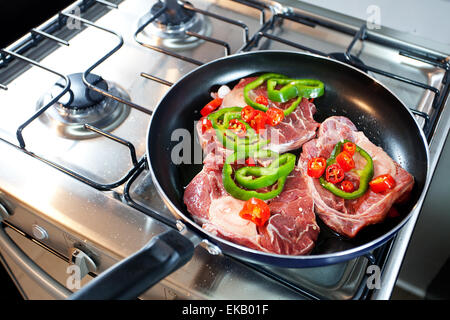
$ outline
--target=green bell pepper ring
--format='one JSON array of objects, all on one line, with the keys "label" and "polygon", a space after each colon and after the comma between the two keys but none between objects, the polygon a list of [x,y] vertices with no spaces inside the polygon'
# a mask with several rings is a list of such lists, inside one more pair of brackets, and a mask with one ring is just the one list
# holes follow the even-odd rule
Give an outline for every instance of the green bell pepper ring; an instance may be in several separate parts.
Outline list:
[{"label": "green bell pepper ring", "polygon": [[241,185],[246,188],[251,189],[258,189],[266,187],[271,185],[275,183],[280,177],[289,175],[290,172],[294,169],[295,165],[295,155],[287,153],[278,157],[267,167],[259,167],[249,166],[243,167],[235,171],[235,180]]},{"label": "green bell pepper ring", "polygon": [[280,177],[277,181],[277,188],[268,192],[263,193],[252,190],[246,190],[236,185],[234,181],[231,176],[233,171],[231,165],[225,164],[223,168],[222,175],[223,183],[226,190],[231,196],[237,199],[246,201],[252,198],[258,198],[262,200],[268,200],[276,197],[282,192],[287,176]]},{"label": "green bell pepper ring", "polygon": [[[235,152],[227,158],[223,167],[222,174],[222,178],[225,189],[230,195],[237,199],[246,201],[253,197],[258,198],[262,200],[268,200],[273,198],[279,195],[282,191],[289,172],[285,169],[284,174],[286,175],[280,176],[276,179],[277,187],[269,192],[259,192],[252,190],[247,190],[239,186],[235,182],[232,177],[233,171],[231,164],[236,162],[239,159],[248,157],[248,153],[242,152]],[[273,152],[269,150],[261,150],[256,153],[256,156],[261,157],[276,155],[275,161],[279,158],[277,153]],[[292,163],[291,156],[294,156],[294,165],[295,163],[295,157],[296,156],[292,155],[287,157],[286,162]],[[268,183],[265,180],[263,184]]]},{"label": "green bell pepper ring", "polygon": [[279,74],[271,73],[267,73],[260,76],[255,80],[244,87],[244,99],[246,103],[255,109],[257,109],[265,112],[268,108],[264,105],[256,102],[251,99],[250,100],[249,94],[251,90],[255,89],[261,85],[267,80],[271,78],[275,78],[279,79],[283,78],[287,78],[286,76]]},{"label": "green bell pepper ring", "polygon": [[[256,109],[266,112],[268,107],[252,100],[249,96],[250,91],[258,87],[267,81],[267,94],[269,99],[276,102],[285,102],[293,98],[298,97],[287,109],[283,110],[284,115],[287,116],[296,109],[303,97],[308,98],[316,98],[322,96],[324,93],[324,83],[318,80],[308,79],[290,79],[285,76],[272,73],[268,73],[262,75],[255,80],[244,87],[244,98],[247,104]],[[275,88],[277,84],[284,85],[280,90],[276,90]]]},{"label": "green bell pepper ring", "polygon": [[[325,180],[322,175],[319,179],[320,183],[323,187],[331,192],[335,195],[342,198],[347,199],[355,199],[360,197],[367,191],[369,187],[369,183],[373,177],[374,172],[373,161],[370,155],[363,149],[356,145],[356,151],[366,160],[366,164],[363,169],[354,171],[360,176],[359,184],[359,188],[351,193],[343,191],[334,184]],[[330,157],[327,161],[327,166],[328,166],[336,162],[336,157],[340,152],[342,144],[346,142],[351,142],[347,140],[344,140],[337,143],[330,156]]]},{"label": "green bell pepper ring", "polygon": [[[296,97],[315,98],[322,96],[324,93],[324,83],[318,80],[308,79],[276,79],[272,78],[267,80],[267,90],[268,98],[273,101],[280,102],[285,102],[291,99]],[[284,85],[281,89],[277,90],[274,88],[278,85]]]},{"label": "green bell pepper ring", "polygon": [[208,115],[208,119],[211,121],[213,129],[215,129],[216,135],[220,143],[227,149],[238,151],[238,149],[245,149],[249,152],[254,152],[258,150],[263,146],[268,144],[270,140],[261,139],[260,137],[250,125],[244,121],[241,122],[245,124],[247,133],[245,137],[240,137],[230,130],[228,130],[229,123],[231,119],[241,119],[241,107],[230,107],[221,109]]}]

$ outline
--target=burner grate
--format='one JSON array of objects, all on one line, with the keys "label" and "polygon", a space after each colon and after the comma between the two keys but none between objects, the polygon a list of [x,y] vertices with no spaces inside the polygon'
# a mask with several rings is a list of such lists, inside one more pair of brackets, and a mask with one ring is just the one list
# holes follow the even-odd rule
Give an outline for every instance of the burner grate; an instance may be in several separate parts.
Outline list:
[{"label": "burner grate", "polygon": [[[149,17],[146,15],[139,19],[139,26],[134,34],[134,38],[137,43],[146,48],[156,51],[199,66],[205,63],[159,46],[149,44],[139,40],[139,36],[144,30],[148,26],[155,21],[168,10],[168,7],[164,4],[161,8]],[[247,25],[240,21],[232,19],[210,12],[197,8],[187,3],[179,4],[181,8],[189,12],[222,21],[222,22],[236,26],[242,29],[243,35],[243,44],[246,45],[249,40],[249,29]],[[223,46],[225,51],[224,55],[226,56],[231,53],[230,45],[224,41],[189,31],[184,31],[185,35],[193,37],[218,45]],[[263,6],[256,4],[250,4],[251,7],[261,11],[260,18],[261,23],[265,21],[265,13],[264,11],[267,6]],[[245,5],[249,5],[250,1],[231,0]]]},{"label": "burner grate", "polygon": [[[449,89],[449,85],[448,81],[450,64],[445,56],[432,56],[424,52],[421,52],[412,48],[406,48],[401,44],[381,38],[368,32],[366,25],[362,25],[356,32],[350,28],[346,28],[328,21],[302,16],[297,13],[285,13],[274,15],[247,44],[243,49],[244,52],[258,47],[261,39],[266,38],[270,40],[279,42],[292,47],[315,54],[336,59],[335,53],[326,53],[269,33],[270,31],[283,24],[283,20],[287,20],[305,25],[313,28],[318,25],[353,36],[352,40],[344,52],[340,54],[344,57],[345,62],[364,71],[368,71],[382,75],[433,92],[434,94],[432,105],[434,109],[439,109],[443,107],[445,94]],[[442,91],[435,87],[383,70],[367,65],[352,55],[351,52],[357,41],[371,41],[383,45],[398,49],[400,55],[414,59],[445,70],[445,72]],[[435,112],[431,118],[426,112],[419,111],[414,108],[410,108],[412,113],[424,119],[423,130],[429,142],[431,138],[433,128],[439,112]]]},{"label": "burner grate", "polygon": [[64,86],[60,93],[58,94],[44,106],[37,111],[26,121],[17,129],[16,134],[19,144],[20,148],[25,149],[25,141],[22,133],[25,128],[32,122],[40,116],[46,111],[69,91],[71,83],[69,77],[47,67],[46,67],[39,63],[12,51],[6,49],[2,49],[1,52],[6,55],[10,57],[14,57],[18,59],[22,60],[29,64],[33,65],[51,73],[55,74],[64,79]]},{"label": "burner grate", "polygon": [[[59,94],[58,94],[45,105],[38,110],[16,130],[16,134],[19,148],[26,153],[79,180],[99,190],[108,191],[124,184],[143,163],[144,159],[138,161],[136,155],[135,148],[132,143],[94,126],[88,124],[84,124],[84,128],[127,147],[130,151],[130,156],[133,166],[124,176],[117,181],[105,184],[97,182],[68,168],[36,154],[26,148],[26,144],[23,135],[23,130],[48,110],[53,105],[69,91],[71,83],[69,77],[58,72],[20,54],[28,50],[22,49],[29,47],[26,45],[16,51],[5,49],[0,50],[3,63],[9,63],[15,58],[54,74],[64,79],[65,85]],[[117,37],[118,43],[116,46],[84,72],[82,76],[84,84],[90,89],[95,91],[106,97],[111,98],[138,110],[148,115],[152,115],[152,111],[119,96],[114,95],[87,81],[88,77],[92,71],[122,47],[123,43],[123,39],[121,35],[109,29],[100,26],[90,21],[73,14],[65,12],[61,12],[58,17],[59,24],[65,25],[65,21],[69,18],[77,20],[89,26],[94,27],[111,34]],[[97,1],[82,1],[75,4],[79,6],[81,12],[85,11],[95,2],[116,9],[117,5],[103,0]],[[55,42],[66,44],[66,41],[51,35],[44,31],[35,29],[29,34],[33,40],[33,34],[38,34]],[[3,89],[7,90],[7,86],[1,85]],[[50,29],[56,28],[52,23]]]},{"label": "burner grate", "polygon": [[[28,35],[22,40],[9,49],[18,54],[24,54],[28,51],[37,46],[45,39],[50,39],[64,45],[69,45],[67,41],[60,39],[53,35],[56,32],[60,30],[65,26],[66,26],[64,17],[58,15],[50,20],[38,29],[32,29]],[[86,12],[96,4],[101,4],[108,8],[118,9],[118,5],[104,0],[78,0],[65,11],[72,12],[76,7],[81,14]],[[10,62],[14,60],[15,57],[10,55],[5,55],[0,52],[0,68],[8,66]]]}]

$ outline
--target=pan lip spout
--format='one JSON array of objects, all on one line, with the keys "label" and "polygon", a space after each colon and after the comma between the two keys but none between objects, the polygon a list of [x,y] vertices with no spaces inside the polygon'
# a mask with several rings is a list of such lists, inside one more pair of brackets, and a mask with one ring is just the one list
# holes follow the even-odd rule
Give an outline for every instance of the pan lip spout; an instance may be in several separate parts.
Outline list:
[{"label": "pan lip spout", "polygon": [[[181,77],[164,95],[158,103],[149,122],[147,133],[146,156],[151,177],[158,192],[169,209],[176,217],[180,217],[186,224],[188,228],[199,234],[199,236],[212,242],[220,248],[225,253],[229,253],[254,262],[287,267],[312,267],[328,265],[346,261],[364,255],[381,246],[393,237],[413,216],[417,218],[431,180],[430,167],[430,150],[425,134],[415,119],[414,115],[398,96],[378,80],[355,67],[328,57],[310,53],[281,50],[264,50],[238,53],[211,61],[195,69]],[[175,88],[204,68],[216,63],[249,55],[270,55],[280,54],[312,57],[344,66],[360,73],[381,87],[396,100],[408,113],[421,143],[417,148],[424,149],[424,158],[426,174],[421,192],[412,208],[397,225],[387,232],[368,242],[352,248],[330,253],[294,256],[269,253],[249,248],[221,238],[207,232],[174,204],[167,195],[158,181],[156,173],[157,169],[153,167],[150,146],[152,126],[155,126],[154,122],[160,112],[161,106]]]}]

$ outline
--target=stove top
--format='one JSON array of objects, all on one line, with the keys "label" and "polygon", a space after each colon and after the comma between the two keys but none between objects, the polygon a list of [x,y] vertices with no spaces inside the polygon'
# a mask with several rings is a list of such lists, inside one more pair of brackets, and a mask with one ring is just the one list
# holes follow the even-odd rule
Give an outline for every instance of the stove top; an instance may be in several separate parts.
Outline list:
[{"label": "stove top", "polygon": [[[56,236],[49,238],[42,243],[64,255],[76,244],[90,251],[101,271],[140,248],[154,235],[176,225],[176,221],[158,195],[153,185],[145,163],[146,134],[152,111],[172,84],[199,65],[223,56],[240,52],[271,49],[309,52],[334,58],[360,68],[386,85],[410,108],[423,128],[430,144],[433,171],[449,127],[448,114],[449,59],[445,54],[391,37],[389,30],[370,30],[366,23],[315,9],[296,1],[198,0],[186,3],[129,0],[112,2],[87,0],[79,1],[0,52],[0,153],[11,157],[1,157],[1,165],[12,170],[0,173],[2,198],[13,199],[11,206],[27,206],[34,214],[31,222],[56,226]],[[389,298],[415,221],[414,217],[396,238],[370,255],[339,264],[319,268],[291,269],[256,266],[224,255],[213,255],[198,247],[192,261],[147,292],[144,298],[229,299],[341,299]],[[366,284],[368,264],[376,264],[383,270],[382,289],[370,290]],[[6,222],[27,233],[32,234],[30,219],[15,213]]]}]

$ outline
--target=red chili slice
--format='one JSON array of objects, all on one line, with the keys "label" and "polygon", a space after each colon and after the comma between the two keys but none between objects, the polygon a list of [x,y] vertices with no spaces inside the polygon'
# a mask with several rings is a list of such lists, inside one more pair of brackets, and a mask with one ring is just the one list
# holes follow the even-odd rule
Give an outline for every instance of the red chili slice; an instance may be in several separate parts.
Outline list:
[{"label": "red chili slice", "polygon": [[233,131],[234,133],[240,137],[241,137],[245,136],[246,132],[246,128],[245,124],[240,121],[236,119],[231,119],[229,123],[228,129]]},{"label": "red chili slice", "polygon": [[355,167],[355,163],[352,156],[348,152],[344,151],[340,153],[339,153],[336,158],[336,161],[344,171],[345,172],[349,171]]},{"label": "red chili slice", "polygon": [[307,174],[312,177],[315,178],[320,178],[323,174],[325,170],[326,166],[326,159],[322,157],[317,157],[309,160],[307,166]]},{"label": "red chili slice", "polygon": [[201,121],[202,129],[202,134],[204,133],[211,128],[212,128],[212,123],[208,118],[204,117],[204,119],[203,117]]},{"label": "red chili slice", "polygon": [[372,179],[369,183],[370,188],[373,192],[378,193],[380,193],[386,191],[395,187],[396,183],[393,177],[389,174],[384,174]]},{"label": "red chili slice", "polygon": [[258,133],[262,130],[266,129],[265,128],[265,125],[267,121],[267,117],[265,113],[265,112],[259,110],[255,110],[255,114],[256,113],[252,120],[250,120],[249,125]]},{"label": "red chili slice", "polygon": [[352,157],[355,154],[356,150],[356,145],[354,143],[350,142],[345,142],[343,145],[343,151],[348,152]]},{"label": "red chili slice", "polygon": [[243,208],[238,215],[244,219],[250,220],[258,226],[262,227],[270,217],[270,211],[269,207],[263,200],[256,198],[251,198],[245,202]]},{"label": "red chili slice", "polygon": [[254,159],[250,157],[248,158],[247,158],[245,162],[246,166],[256,166],[256,163]]},{"label": "red chili slice", "polygon": [[267,123],[272,126],[275,126],[281,122],[284,118],[284,112],[280,109],[273,107],[269,107],[267,111],[266,110],[267,119]]},{"label": "red chili slice", "polygon": [[343,169],[338,165],[340,164],[333,164],[329,166],[328,166],[325,171],[326,175],[326,180],[331,183],[336,184],[340,182],[344,179],[344,173]]},{"label": "red chili slice", "polygon": [[348,180],[343,180],[340,185],[340,189],[344,191],[345,192],[350,193],[354,191],[355,189],[355,188],[352,182]]},{"label": "red chili slice", "polygon": [[256,97],[255,102],[263,105],[267,106],[269,103],[268,99],[264,96],[260,95],[261,96]]},{"label": "red chili slice", "polygon": [[222,103],[222,100],[224,99],[219,98],[215,98],[215,99],[211,101],[202,108],[200,112],[203,117],[207,116],[208,115],[219,107]]},{"label": "red chili slice", "polygon": [[253,107],[246,105],[241,111],[241,116],[242,120],[243,120],[248,123],[253,119],[256,114],[256,110],[252,108]]}]

